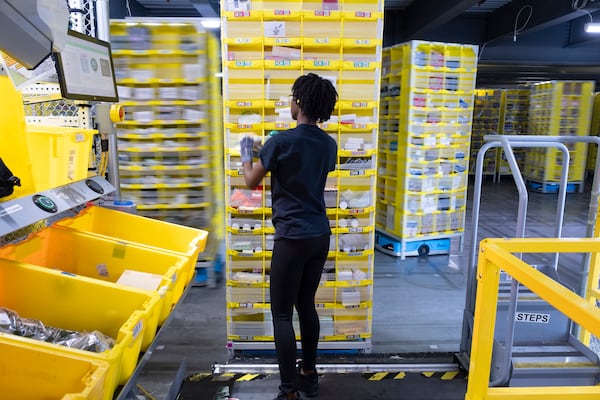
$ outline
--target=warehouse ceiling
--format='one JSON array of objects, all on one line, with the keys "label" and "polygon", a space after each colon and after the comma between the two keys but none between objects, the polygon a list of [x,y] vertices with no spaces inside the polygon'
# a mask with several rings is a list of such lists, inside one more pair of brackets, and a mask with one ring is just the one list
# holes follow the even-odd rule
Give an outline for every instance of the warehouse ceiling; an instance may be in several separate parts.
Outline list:
[{"label": "warehouse ceiling", "polygon": [[[387,0],[385,4],[384,33],[384,45],[388,46],[414,39],[473,44],[479,45],[478,86],[504,86],[551,79],[593,79],[600,83],[600,34],[589,34],[584,31],[584,24],[591,21],[600,22],[600,0]],[[219,17],[220,0],[110,0],[111,18],[122,18],[129,16],[154,17]]]}]

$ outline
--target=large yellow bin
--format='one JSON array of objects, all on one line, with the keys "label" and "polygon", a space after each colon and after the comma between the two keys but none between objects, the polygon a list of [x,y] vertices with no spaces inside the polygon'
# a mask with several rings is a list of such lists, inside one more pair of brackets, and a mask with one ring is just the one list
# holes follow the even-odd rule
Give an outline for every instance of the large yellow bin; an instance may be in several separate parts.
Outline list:
[{"label": "large yellow bin", "polygon": [[146,292],[158,295],[158,302],[144,304],[154,308],[143,310],[149,315],[141,350],[145,351],[152,341],[158,326],[162,324],[170,313],[173,305],[182,295],[185,283],[182,278],[186,259],[178,255],[147,248],[105,237],[96,236],[58,227],[47,227],[29,237],[23,241],[0,248],[0,257],[66,272],[108,282],[125,290],[132,287],[116,283],[126,269],[160,275],[160,282],[157,290],[145,290]]},{"label": "large yellow bin", "polygon": [[91,359],[87,359],[76,354],[69,354],[34,343],[23,343],[7,335],[0,338],[0,378],[1,398],[6,399],[33,400],[102,400],[106,398],[106,390],[105,383],[109,365],[103,361]]},{"label": "large yellow bin", "polygon": [[208,233],[202,230],[157,220],[97,206],[92,206],[85,209],[73,218],[69,218],[58,222],[57,225],[96,234],[117,238],[122,241],[133,242],[150,247],[164,250],[188,257],[188,263],[186,268],[188,272],[187,282],[191,280],[194,274],[198,256],[205,248]]},{"label": "large yellow bin", "polygon": [[27,124],[26,132],[27,147],[32,165],[34,184],[36,191],[42,191],[83,179],[87,178],[91,147],[94,130],[78,128]]},{"label": "large yellow bin", "polygon": [[[17,312],[21,318],[29,318],[38,320],[51,327],[84,332],[99,331],[115,340],[115,345],[109,350],[99,353],[82,350],[5,333],[0,333],[0,339],[9,337],[26,345],[35,345],[86,359],[107,362],[109,366],[106,376],[104,399],[110,400],[118,385],[125,384],[137,365],[146,321],[143,313],[144,303],[152,299],[147,292],[121,289],[117,286],[93,279],[67,274],[57,271],[4,259],[0,259],[0,306]],[[50,363],[46,367],[50,369],[56,368]]]}]

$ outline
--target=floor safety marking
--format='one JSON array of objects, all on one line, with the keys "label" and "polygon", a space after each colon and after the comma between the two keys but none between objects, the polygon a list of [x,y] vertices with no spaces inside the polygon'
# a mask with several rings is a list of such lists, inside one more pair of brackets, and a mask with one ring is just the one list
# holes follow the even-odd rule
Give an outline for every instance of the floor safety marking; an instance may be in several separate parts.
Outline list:
[{"label": "floor safety marking", "polygon": [[369,380],[375,381],[384,379],[388,374],[387,372],[380,372],[376,373],[369,378]]},{"label": "floor safety marking", "polygon": [[448,371],[443,374],[441,378],[443,380],[451,380],[455,378],[458,375],[459,371]]},{"label": "floor safety marking", "polygon": [[246,374],[236,379],[236,381],[250,381],[260,376],[260,374]]},{"label": "floor safety marking", "polygon": [[[447,381],[466,377],[466,372],[462,371],[432,372],[400,372],[394,371],[392,372],[385,372],[363,373],[362,376],[370,381],[377,381],[393,379],[394,380],[399,380],[404,379],[411,374],[419,374],[427,378],[437,378],[444,381]],[[223,382],[228,381],[247,382],[259,379],[262,379],[270,375],[249,373],[227,373],[215,374],[208,372],[200,372],[190,376],[185,380],[193,382],[202,380],[221,381]],[[327,374],[318,374],[321,375],[329,375]]]},{"label": "floor safety marking", "polygon": [[219,381],[224,382],[233,380],[241,382],[246,382],[258,379],[263,379],[266,375],[246,373],[227,373],[215,374],[208,372],[200,372],[202,373],[197,373],[190,376],[185,380],[193,382],[204,380]]},{"label": "floor safety marking", "polygon": [[213,376],[213,381],[227,381],[235,378],[237,374],[233,373],[222,373],[224,374],[214,375]]},{"label": "floor safety marking", "polygon": [[467,374],[462,371],[456,371],[436,372],[427,371],[423,372],[387,372],[365,373],[363,375],[367,380],[372,381],[378,381],[390,379],[396,379],[394,380],[404,379],[408,376],[412,374],[419,374],[427,378],[437,378],[441,380],[448,381],[460,378],[465,378]]},{"label": "floor safety marking", "polygon": [[210,376],[212,376],[212,373],[208,372],[204,373],[197,373],[187,378],[188,381],[199,381],[204,379]]},{"label": "floor safety marking", "polygon": [[405,372],[402,372],[398,373],[396,376],[395,375],[393,379],[404,379],[406,377],[406,373]]}]

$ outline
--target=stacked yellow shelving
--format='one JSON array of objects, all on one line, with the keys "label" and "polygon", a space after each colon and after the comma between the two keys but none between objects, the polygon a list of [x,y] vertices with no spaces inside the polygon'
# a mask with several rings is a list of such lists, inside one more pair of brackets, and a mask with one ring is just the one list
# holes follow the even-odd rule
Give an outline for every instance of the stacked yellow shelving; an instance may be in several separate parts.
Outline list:
[{"label": "stacked yellow shelving", "polygon": [[[586,136],[590,134],[590,127],[594,81],[548,81],[532,85],[530,100],[529,131],[532,135],[565,136]],[[524,175],[527,179],[530,188],[544,193],[557,191],[562,169],[562,153],[556,149],[535,148],[527,152]],[[567,145],[570,155],[570,160],[567,191],[583,190],[584,176],[587,157],[587,145],[583,143],[572,143]]]},{"label": "stacked yellow shelving", "polygon": [[[213,171],[220,171],[220,163],[216,165],[215,148],[221,134],[213,130],[211,123],[215,116],[211,106],[218,105],[218,98],[212,98],[208,83],[215,75],[209,73],[209,61],[218,59],[218,46],[207,45],[209,34],[190,21],[142,20],[111,20],[111,37],[120,101],[125,109],[125,120],[117,125],[120,185],[122,197],[135,202],[139,213],[146,216],[198,228],[210,228],[215,213],[213,183],[219,181]],[[212,47],[215,54],[209,54]]]},{"label": "stacked yellow shelving", "polygon": [[[484,142],[483,137],[487,135],[500,133],[501,117],[501,111],[502,89],[475,89],[475,101],[473,117],[473,123],[471,139],[470,162],[470,173],[474,173],[477,155]],[[489,175],[496,176],[497,169],[498,149],[494,148],[487,151],[483,163],[483,175]]]},{"label": "stacked yellow shelving", "polygon": [[[593,106],[592,119],[590,133],[591,136],[600,136],[600,92],[596,92],[594,95]],[[593,144],[588,147],[588,154],[586,170],[594,172],[597,152],[598,150],[598,145]]]},{"label": "stacked yellow shelving", "polygon": [[383,77],[388,86],[382,101],[387,106],[388,117],[382,120],[382,131],[379,142],[379,160],[378,197],[376,227],[380,233],[390,236],[396,241],[395,254],[403,256],[419,252],[435,244],[429,240],[463,236],[464,228],[470,138],[471,134],[477,58],[477,46],[436,42],[412,41],[390,48],[390,75]]},{"label": "stacked yellow shelving", "polygon": [[316,297],[321,323],[321,348],[338,348],[368,350],[370,346],[373,278],[376,154],[378,128],[383,8],[382,0],[361,1],[351,0],[329,1],[222,1],[222,36],[226,212],[227,333],[230,349],[273,348],[273,343],[269,298],[269,270],[272,253],[274,230],[271,221],[270,181],[268,175],[258,190],[246,190],[241,168],[238,141],[248,134],[266,141],[272,132],[295,127],[289,111],[291,86],[298,76],[312,72],[331,80],[337,88],[339,99],[332,118],[320,126],[338,142],[338,167],[329,175],[325,195],[327,210],[333,232],[328,260]]},{"label": "stacked yellow shelving", "polygon": [[[506,89],[502,91],[501,110],[499,132],[500,134],[513,135],[528,134],[529,99],[530,93],[530,89],[520,88],[518,89]],[[509,165],[502,151],[500,151],[497,170],[499,176],[511,174]],[[521,171],[524,169],[525,159],[527,150],[523,148],[514,148],[513,152]]]}]

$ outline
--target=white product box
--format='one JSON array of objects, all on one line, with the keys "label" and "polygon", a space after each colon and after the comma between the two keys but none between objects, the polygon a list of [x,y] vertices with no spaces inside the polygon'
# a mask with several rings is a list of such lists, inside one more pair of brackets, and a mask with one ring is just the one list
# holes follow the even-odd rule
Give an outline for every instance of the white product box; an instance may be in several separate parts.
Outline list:
[{"label": "white product box", "polygon": [[116,283],[127,286],[151,291],[157,290],[161,282],[163,277],[160,275],[143,272],[132,270],[124,270],[119,278]]},{"label": "white product box", "polygon": [[184,64],[182,67],[183,72],[183,76],[185,80],[196,80],[205,75],[203,67],[203,65],[199,64]]},{"label": "white product box", "polygon": [[180,98],[184,100],[198,100],[202,98],[203,92],[201,87],[197,86],[184,86],[180,88]]},{"label": "white product box", "polygon": [[299,49],[280,46],[272,46],[271,56],[275,58],[279,58],[289,60],[299,60],[301,57],[301,50]]},{"label": "white product box", "polygon": [[131,87],[123,86],[118,86],[117,88],[118,94],[120,99],[131,99],[133,94],[133,91]]},{"label": "white product box", "polygon": [[137,100],[153,100],[155,96],[155,93],[154,88],[135,88],[133,91],[133,98]]},{"label": "white product box", "polygon": [[179,91],[178,87],[160,87],[158,97],[165,100],[174,100],[179,98]]}]

